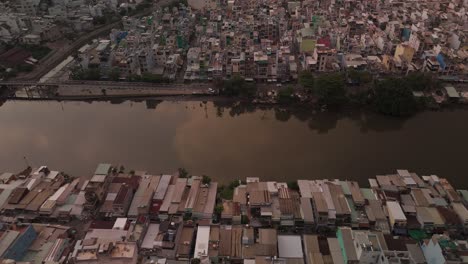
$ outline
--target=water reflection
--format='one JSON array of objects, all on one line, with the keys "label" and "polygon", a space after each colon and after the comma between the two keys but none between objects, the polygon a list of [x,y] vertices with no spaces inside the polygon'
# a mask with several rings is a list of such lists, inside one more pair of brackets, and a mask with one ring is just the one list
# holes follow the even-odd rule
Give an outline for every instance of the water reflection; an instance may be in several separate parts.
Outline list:
[{"label": "water reflection", "polygon": [[[0,171],[19,171],[25,166],[23,155],[34,165],[46,164],[78,176],[89,176],[99,161],[125,165],[129,169],[143,169],[155,173],[169,173],[180,167],[186,167],[191,173],[209,175],[223,181],[250,176],[257,176],[275,180],[290,180],[300,178],[334,178],[353,179],[363,182],[375,174],[389,173],[398,168],[405,168],[422,173],[433,173],[455,179],[464,169],[464,153],[468,146],[465,136],[468,129],[468,124],[460,121],[468,118],[468,111],[460,110],[449,112],[429,112],[420,114],[408,120],[393,119],[362,111],[355,111],[314,113],[313,109],[301,107],[281,108],[225,101],[207,102],[172,102],[156,100],[143,100],[130,102],[92,102],[7,102],[0,109]],[[460,179],[460,184],[468,185],[468,179]]]},{"label": "water reflection", "polygon": [[293,106],[289,107],[269,105],[255,105],[247,103],[225,101],[213,102],[216,109],[216,116],[222,118],[226,110],[232,118],[244,114],[253,113],[259,111],[273,111],[275,119],[282,122],[287,122],[292,117],[303,122],[307,122],[309,128],[321,134],[326,133],[336,128],[338,122],[343,119],[348,119],[356,123],[357,126],[361,128],[361,132],[365,133],[368,131],[385,131],[401,129],[407,119],[399,118],[384,117],[378,114],[367,111],[354,109],[342,111],[330,111],[318,112],[311,107],[305,106]]}]

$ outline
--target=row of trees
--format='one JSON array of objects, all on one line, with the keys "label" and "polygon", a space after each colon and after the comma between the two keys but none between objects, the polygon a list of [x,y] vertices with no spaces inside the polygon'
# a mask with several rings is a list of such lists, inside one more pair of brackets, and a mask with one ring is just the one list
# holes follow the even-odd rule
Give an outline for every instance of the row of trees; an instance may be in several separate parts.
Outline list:
[{"label": "row of trees", "polygon": [[[331,107],[339,107],[347,103],[352,99],[360,98],[356,102],[371,106],[379,112],[387,115],[398,116],[408,116],[413,114],[425,106],[425,99],[418,100],[414,96],[412,91],[426,91],[440,88],[440,84],[432,75],[423,73],[413,73],[403,77],[391,77],[375,80],[369,72],[351,70],[345,75],[341,73],[335,73],[325,74],[315,77],[309,72],[302,72],[299,77],[299,82],[303,87],[317,98],[320,105],[325,105]],[[353,83],[357,82],[362,85],[369,85],[371,89],[352,95],[347,92],[345,79]]]},{"label": "row of trees", "polygon": [[333,73],[325,74],[321,75],[316,78],[309,72],[302,72],[299,77],[299,83],[309,92],[316,96],[318,100],[319,104],[328,106],[333,107],[337,107],[342,105],[347,102],[346,90],[345,83],[345,79],[342,73]]},{"label": "row of trees", "polygon": [[216,87],[220,90],[220,94],[232,97],[235,96],[245,97],[249,97],[250,98],[255,96],[257,91],[257,89],[255,83],[245,81],[245,79],[239,76],[234,76],[234,77],[228,80],[221,80],[216,83]]},{"label": "row of trees", "polygon": [[101,72],[99,68],[94,68],[82,69],[81,67],[77,67],[71,70],[71,78],[74,80],[100,80],[101,78]]}]

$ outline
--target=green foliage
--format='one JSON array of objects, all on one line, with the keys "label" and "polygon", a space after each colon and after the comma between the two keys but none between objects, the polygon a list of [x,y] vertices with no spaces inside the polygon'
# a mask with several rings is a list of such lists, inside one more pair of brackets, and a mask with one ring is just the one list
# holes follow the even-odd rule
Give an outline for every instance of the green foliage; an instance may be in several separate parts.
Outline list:
[{"label": "green foliage", "polygon": [[342,105],[347,102],[346,92],[345,88],[343,75],[339,73],[332,73],[328,74],[324,74],[317,78],[315,86],[315,93],[319,100],[319,104],[327,105],[333,107],[337,107]]},{"label": "green foliage", "polygon": [[164,77],[160,75],[149,73],[143,73],[141,77],[141,81],[145,82],[158,83],[167,83],[171,81],[169,79]]},{"label": "green foliage", "polygon": [[415,91],[426,91],[435,88],[439,88],[438,86],[440,85],[437,79],[433,77],[430,73],[426,73],[416,72],[415,73],[411,73],[404,77],[403,80],[407,86],[411,89]]},{"label": "green foliage", "polygon": [[203,175],[202,178],[202,183],[205,185],[209,185],[211,182],[211,178],[209,176],[205,175]]},{"label": "green foliage", "polygon": [[179,177],[182,178],[188,178],[189,176],[189,175],[188,171],[184,168],[179,168],[178,171]]},{"label": "green foliage", "polygon": [[291,181],[287,183],[289,189],[299,191],[299,187],[297,181]]},{"label": "green foliage", "polygon": [[288,87],[279,90],[278,92],[278,96],[277,98],[279,103],[290,103],[294,101],[296,101],[296,97],[294,97],[294,90],[292,86],[286,86]]},{"label": "green foliage", "polygon": [[83,69],[79,67],[75,67],[77,68],[72,69],[71,74],[71,78],[74,80],[100,80],[101,76],[101,73],[99,68],[93,68]]},{"label": "green foliage", "polygon": [[172,1],[171,3],[164,6],[163,5],[163,9],[167,8],[172,9],[174,7],[179,7],[181,5],[188,6],[188,1],[186,0],[175,0],[177,1]]},{"label": "green foliage", "polygon": [[234,189],[240,185],[240,184],[239,180],[235,180],[233,181],[229,184],[229,188]]},{"label": "green foliage", "polygon": [[311,72],[306,71],[302,71],[299,75],[299,84],[303,85],[302,86],[310,91],[312,91],[314,87],[314,77]]},{"label": "green foliage", "polygon": [[364,90],[366,91],[362,91],[355,93],[351,94],[348,96],[349,100],[352,104],[358,105],[362,105],[363,106],[369,104],[370,100],[369,96],[370,94],[369,90]]},{"label": "green foliage", "polygon": [[405,116],[409,116],[415,113],[418,109],[418,102],[414,97],[410,87],[409,88],[408,82],[401,78],[390,78],[377,82],[374,91],[374,105],[377,110],[383,114],[401,117]]},{"label": "green foliage", "polygon": [[234,189],[240,185],[240,183],[238,180],[234,180],[227,186],[225,186],[223,185],[218,188],[218,192],[221,198],[222,198],[226,200],[230,200],[233,198],[234,190]]},{"label": "green foliage", "polygon": [[133,74],[131,74],[127,76],[127,80],[133,82],[140,82],[141,80],[141,76],[139,75]]},{"label": "green foliage", "polygon": [[228,96],[254,97],[256,95],[256,91],[257,91],[255,83],[249,83],[245,81],[242,77],[238,76],[233,76],[230,80],[226,80],[221,82],[218,84],[220,91],[221,94]]},{"label": "green foliage", "polygon": [[36,45],[30,45],[25,44],[21,45],[21,49],[22,48],[30,52],[31,52],[33,58],[39,60],[45,57],[51,50],[50,48],[46,46]]},{"label": "green foliage", "polygon": [[368,84],[372,82],[373,78],[372,74],[367,71],[359,71],[354,69],[350,69],[347,73],[349,79],[350,79],[354,82],[361,84]]},{"label": "green foliage", "polygon": [[241,218],[241,224],[244,225],[249,224],[249,219],[246,215],[242,215]]},{"label": "green foliage", "polygon": [[215,214],[220,215],[224,210],[224,208],[222,204],[218,204],[214,209]]},{"label": "green foliage", "polygon": [[218,192],[221,198],[227,200],[231,200],[233,197],[234,191],[235,190],[225,186],[220,186],[218,190]]},{"label": "green foliage", "polygon": [[114,81],[118,81],[120,76],[120,69],[116,67],[112,68],[109,72],[108,76],[110,80]]}]

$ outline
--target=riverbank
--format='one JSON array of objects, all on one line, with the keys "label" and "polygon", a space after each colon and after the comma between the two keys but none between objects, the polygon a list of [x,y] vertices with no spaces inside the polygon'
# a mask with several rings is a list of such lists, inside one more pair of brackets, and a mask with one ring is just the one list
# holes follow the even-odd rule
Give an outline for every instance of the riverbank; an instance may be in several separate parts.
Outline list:
[{"label": "riverbank", "polygon": [[[10,100],[27,101],[84,101],[88,102],[99,101],[122,102],[126,100],[135,101],[147,100],[192,101],[202,101],[249,104],[256,106],[265,106],[278,107],[284,109],[305,108],[313,112],[336,111],[352,111],[358,109],[364,109],[379,112],[370,100],[372,90],[350,94],[346,103],[338,106],[329,106],[319,102],[318,98],[304,90],[299,88],[285,96],[282,91],[287,88],[281,86],[264,84],[257,87],[257,95],[253,98],[223,95],[213,88],[213,83],[195,84],[174,84],[170,85],[164,84],[130,83],[96,82],[70,82],[59,85],[53,84],[41,86],[35,86],[19,89],[6,98]],[[458,85],[459,93],[459,98],[449,98],[447,92],[418,92],[413,95],[418,103],[418,110],[438,110],[446,108],[455,108],[462,107],[468,104],[468,89]]]}]

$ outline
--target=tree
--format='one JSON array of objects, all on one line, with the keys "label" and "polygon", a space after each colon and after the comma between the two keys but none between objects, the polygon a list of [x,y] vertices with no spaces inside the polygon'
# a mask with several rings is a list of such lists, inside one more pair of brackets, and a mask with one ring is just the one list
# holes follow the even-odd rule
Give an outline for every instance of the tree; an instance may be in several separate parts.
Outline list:
[{"label": "tree", "polygon": [[220,215],[224,210],[224,208],[222,204],[218,204],[214,209],[215,214]]},{"label": "tree", "polygon": [[121,9],[119,12],[120,16],[126,16],[128,13],[126,9]]},{"label": "tree", "polygon": [[289,189],[298,191],[299,189],[299,187],[297,181],[291,181],[287,183]]},{"label": "tree", "polygon": [[294,96],[294,90],[292,86],[286,86],[288,87],[279,90],[277,98],[279,103],[289,103],[296,100],[296,99]]},{"label": "tree", "polygon": [[101,76],[101,73],[99,68],[89,68],[89,69],[85,71],[85,79],[88,80],[99,80]]},{"label": "tree", "polygon": [[74,80],[84,80],[85,75],[83,69],[80,68],[82,67],[75,67],[71,69],[71,72],[70,77]]},{"label": "tree", "polygon": [[235,180],[233,181],[229,184],[229,188],[232,189],[234,189],[240,185],[239,180]]},{"label": "tree", "polygon": [[229,80],[221,81],[223,82],[218,83],[218,87],[220,91],[221,94],[228,96],[233,96],[252,97],[256,95],[256,87],[254,83],[248,83],[241,77],[236,75]]},{"label": "tree", "polygon": [[314,87],[314,77],[311,72],[306,71],[302,71],[299,75],[299,83],[306,89],[310,91],[312,91]]},{"label": "tree", "polygon": [[188,178],[189,176],[189,175],[188,171],[184,168],[180,168],[178,169],[179,177],[182,178]]},{"label": "tree", "polygon": [[203,175],[202,178],[202,183],[205,185],[209,185],[211,182],[211,178],[209,176],[205,175]]},{"label": "tree", "polygon": [[109,79],[113,81],[118,81],[120,76],[120,69],[116,67],[115,67],[111,69],[108,75]]},{"label": "tree", "polygon": [[101,25],[106,24],[107,20],[105,16],[98,16],[100,17],[95,17],[93,20],[93,24],[95,25],[99,25],[97,24]]},{"label": "tree", "polygon": [[407,83],[404,79],[398,78],[389,78],[376,83],[374,91],[374,95],[373,102],[376,109],[383,114],[402,117],[405,116],[409,116],[415,113],[418,109],[418,103],[414,97],[412,92]]},{"label": "tree", "polygon": [[133,74],[129,74],[127,78],[129,80],[127,81],[137,82],[141,81],[141,76],[139,75]]},{"label": "tree", "polygon": [[359,71],[354,69],[350,69],[347,73],[349,79],[352,79],[350,80],[359,84],[367,84],[371,83],[373,79],[372,74],[367,71]]},{"label": "tree", "polygon": [[435,78],[429,73],[423,73],[417,72],[419,73],[411,73],[404,77],[403,80],[408,87],[412,90],[417,91],[425,91],[429,90],[433,88],[439,88],[437,87],[439,84],[437,79]]},{"label": "tree", "polygon": [[333,107],[337,107],[342,105],[347,102],[346,92],[345,88],[343,75],[339,73],[332,73],[330,74],[326,74],[322,75],[317,79],[315,87],[315,94],[317,95],[320,104],[327,105]]}]

